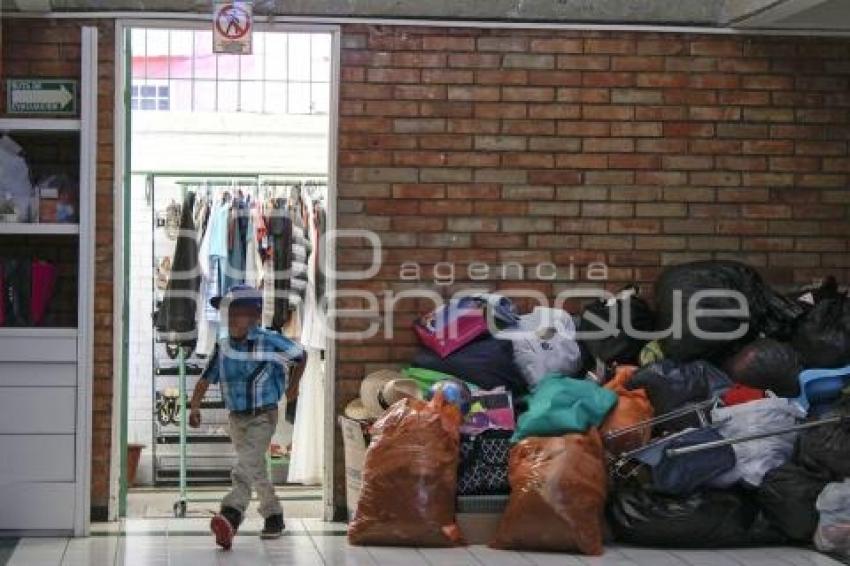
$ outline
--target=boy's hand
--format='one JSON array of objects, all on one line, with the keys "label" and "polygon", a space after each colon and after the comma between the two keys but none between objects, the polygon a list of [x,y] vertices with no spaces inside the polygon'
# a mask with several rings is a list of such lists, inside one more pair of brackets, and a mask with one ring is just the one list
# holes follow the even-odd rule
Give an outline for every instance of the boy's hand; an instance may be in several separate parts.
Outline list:
[{"label": "boy's hand", "polygon": [[190,427],[194,428],[198,428],[201,423],[201,411],[197,408],[192,408],[190,412],[189,419],[188,423]]}]

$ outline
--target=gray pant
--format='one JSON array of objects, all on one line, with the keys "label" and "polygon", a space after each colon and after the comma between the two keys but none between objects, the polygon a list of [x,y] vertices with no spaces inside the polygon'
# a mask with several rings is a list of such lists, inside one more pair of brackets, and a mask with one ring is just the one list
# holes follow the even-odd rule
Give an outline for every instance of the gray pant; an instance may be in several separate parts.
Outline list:
[{"label": "gray pant", "polygon": [[259,512],[264,518],[276,514],[282,514],[282,509],[277,499],[273,485],[268,477],[265,456],[276,427],[278,416],[277,409],[254,415],[246,415],[230,413],[230,434],[237,456],[237,462],[232,471],[233,488],[222,502],[222,507],[231,507],[244,513],[250,502],[253,486],[256,490],[260,503]]}]

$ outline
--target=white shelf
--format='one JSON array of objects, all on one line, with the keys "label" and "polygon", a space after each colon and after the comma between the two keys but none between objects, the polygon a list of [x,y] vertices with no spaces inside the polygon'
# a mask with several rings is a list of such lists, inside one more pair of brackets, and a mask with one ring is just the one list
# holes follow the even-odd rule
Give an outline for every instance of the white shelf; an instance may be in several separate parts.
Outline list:
[{"label": "white shelf", "polygon": [[50,132],[79,132],[81,129],[81,120],[77,119],[63,118],[0,118],[0,131],[6,132],[21,131]]},{"label": "white shelf", "polygon": [[31,235],[70,235],[79,234],[79,225],[74,223],[16,223],[0,222],[0,234]]},{"label": "white shelf", "polygon": [[7,338],[23,337],[44,338],[76,338],[79,332],[77,328],[38,327],[0,327],[0,340]]}]

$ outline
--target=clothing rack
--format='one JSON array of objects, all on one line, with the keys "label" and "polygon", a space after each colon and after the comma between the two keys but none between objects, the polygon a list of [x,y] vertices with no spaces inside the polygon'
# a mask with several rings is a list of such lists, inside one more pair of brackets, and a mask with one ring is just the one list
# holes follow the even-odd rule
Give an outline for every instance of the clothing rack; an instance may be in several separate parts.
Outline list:
[{"label": "clothing rack", "polygon": [[[214,502],[210,499],[190,496],[188,485],[190,481],[216,481],[225,482],[229,479],[233,456],[225,465],[218,467],[199,467],[192,465],[200,459],[222,461],[220,444],[231,441],[226,434],[189,434],[187,426],[188,376],[200,376],[201,363],[196,360],[190,365],[191,349],[180,344],[175,352],[169,352],[169,356],[176,360],[176,367],[163,368],[157,358],[157,340],[167,341],[169,337],[155,330],[152,351],[154,366],[152,394],[155,398],[158,388],[157,377],[176,376],[178,383],[177,416],[177,434],[166,434],[158,425],[154,410],[153,441],[154,477],[157,483],[172,483],[176,474],[179,493],[173,507],[175,516],[182,517],[186,515],[188,502]],[[213,197],[241,192],[251,200],[265,200],[269,198],[290,198],[297,188],[302,196],[306,193],[311,200],[318,202],[326,197],[327,179],[322,176],[284,176],[277,174],[225,174],[181,173],[172,175],[148,173],[146,179],[149,203],[156,207],[157,178],[171,178],[173,188],[179,188],[179,198],[182,203],[188,192]],[[177,470],[162,466],[157,448],[177,444]],[[189,444],[194,446],[213,444],[220,446],[211,454],[190,454]],[[211,411],[223,411],[223,403],[214,400],[201,403],[202,410],[206,415]],[[159,291],[154,287],[152,310],[157,311]],[[157,263],[156,236],[154,236],[152,258],[155,271]],[[273,193],[277,187],[287,187],[286,195]],[[152,229],[156,235],[157,218],[155,213]],[[210,423],[208,416],[201,419],[205,422]],[[271,461],[267,458],[267,466],[271,469]]]}]

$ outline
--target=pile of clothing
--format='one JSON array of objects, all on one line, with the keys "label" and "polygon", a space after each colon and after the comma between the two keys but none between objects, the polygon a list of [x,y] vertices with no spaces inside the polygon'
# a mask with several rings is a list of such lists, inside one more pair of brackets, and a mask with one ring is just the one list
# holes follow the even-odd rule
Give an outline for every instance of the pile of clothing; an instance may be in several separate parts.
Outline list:
[{"label": "pile of clothing", "polygon": [[[509,494],[507,507],[491,546],[497,548],[602,554],[607,533],[617,541],[646,546],[703,547],[813,543],[822,551],[850,556],[850,304],[833,281],[787,298],[766,286],[754,269],[736,262],[700,262],[667,268],[656,282],[654,306],[642,298],[635,286],[586,306],[577,320],[562,310],[539,308],[521,316],[507,298],[486,294],[464,297],[423,316],[414,325],[422,346],[410,367],[395,376],[407,384],[408,394],[377,396],[384,401],[374,412],[380,432],[367,452],[364,494],[369,488],[369,471],[390,465],[379,458],[391,440],[395,453],[413,454],[419,446],[437,444],[407,430],[401,423],[441,422],[428,432],[452,441],[440,445],[444,457],[429,461],[425,475],[440,479],[442,494],[450,483],[458,494]],[[382,523],[375,510],[356,511],[350,538],[354,544],[456,545],[464,541],[444,500],[440,502],[441,524],[453,536],[417,538],[416,528],[385,543],[381,536],[361,537],[358,525]],[[465,417],[423,419],[420,414],[446,411],[420,400],[447,380],[461,382],[471,393],[450,400]],[[444,408],[448,400],[440,393],[431,400]],[[418,504],[427,508],[431,494],[422,493]],[[424,507],[415,514],[420,520],[428,514]]]},{"label": "pile of clothing", "polygon": [[0,258],[0,326],[43,326],[50,321],[50,308],[55,294],[58,278],[58,267],[52,263],[40,259]]}]

